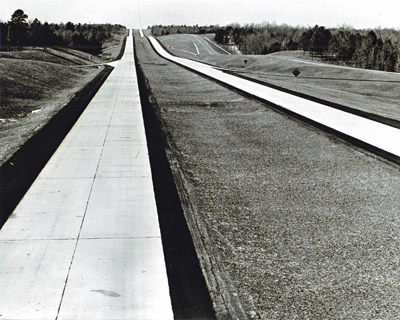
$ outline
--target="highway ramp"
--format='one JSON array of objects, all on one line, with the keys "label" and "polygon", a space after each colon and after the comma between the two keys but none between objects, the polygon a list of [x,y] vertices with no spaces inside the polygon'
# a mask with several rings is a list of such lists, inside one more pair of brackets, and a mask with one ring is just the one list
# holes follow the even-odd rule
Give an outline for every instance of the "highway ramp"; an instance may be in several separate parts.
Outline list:
[{"label": "highway ramp", "polygon": [[172,319],[173,315],[151,175],[136,75],[132,36],[127,39],[124,56],[113,71],[0,231],[0,319]]}]

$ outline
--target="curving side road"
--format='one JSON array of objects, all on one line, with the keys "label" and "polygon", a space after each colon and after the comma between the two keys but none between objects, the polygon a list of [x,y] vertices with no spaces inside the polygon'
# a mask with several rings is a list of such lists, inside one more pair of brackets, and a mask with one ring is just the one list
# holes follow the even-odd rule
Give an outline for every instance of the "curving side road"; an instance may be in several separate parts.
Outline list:
[{"label": "curving side road", "polygon": [[219,69],[209,65],[194,61],[174,56],[165,51],[155,38],[149,36],[149,40],[156,51],[163,57],[192,70],[212,78],[239,90],[277,106],[308,120],[360,145],[368,150],[376,153],[396,163],[400,163],[400,130],[380,123],[317,103],[276,90],[226,73]]},{"label": "curving side road", "polygon": [[207,52],[209,54],[214,55],[218,53],[213,49],[211,47],[203,38],[197,35],[192,35],[201,45]]}]

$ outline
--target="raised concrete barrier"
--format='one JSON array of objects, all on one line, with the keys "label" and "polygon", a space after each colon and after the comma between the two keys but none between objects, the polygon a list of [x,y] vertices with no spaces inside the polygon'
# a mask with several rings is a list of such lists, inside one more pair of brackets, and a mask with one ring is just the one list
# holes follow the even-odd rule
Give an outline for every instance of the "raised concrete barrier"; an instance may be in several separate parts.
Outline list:
[{"label": "raised concrete barrier", "polygon": [[173,315],[152,183],[134,62],[132,37],[128,37],[124,56],[26,194],[0,232],[0,319],[172,319]]}]

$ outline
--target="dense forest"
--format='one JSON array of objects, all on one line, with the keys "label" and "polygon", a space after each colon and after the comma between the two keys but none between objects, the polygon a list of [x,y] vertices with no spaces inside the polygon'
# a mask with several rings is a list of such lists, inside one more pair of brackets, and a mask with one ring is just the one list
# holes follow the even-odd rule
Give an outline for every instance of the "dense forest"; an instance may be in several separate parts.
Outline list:
[{"label": "dense forest", "polygon": [[75,24],[71,22],[64,24],[44,23],[40,22],[37,18],[30,22],[27,22],[28,16],[23,10],[19,9],[14,12],[11,18],[7,23],[1,22],[0,24],[1,32],[0,39],[1,50],[16,50],[28,47],[47,47],[51,46],[68,47],[74,48],[94,54],[100,54],[103,43],[112,38],[112,34],[121,33],[125,32],[125,27],[120,25],[102,24]]},{"label": "dense forest", "polygon": [[218,29],[215,33],[215,41],[224,44],[231,43],[237,45],[244,54],[265,54],[287,50],[302,50],[310,53],[310,57],[318,57],[355,67],[395,72],[399,72],[400,31],[392,29],[358,30],[348,27],[329,29],[317,25],[312,28],[291,27],[286,25],[269,24],[257,25],[252,24],[247,26],[232,25]]},{"label": "dense forest", "polygon": [[354,67],[395,72],[400,72],[399,60],[400,48],[400,30],[391,29],[357,30],[348,26],[330,29],[317,25],[313,28],[295,27],[273,23],[265,23],[261,24],[250,24],[242,26],[238,24],[232,24],[224,27],[216,26],[203,27],[195,26],[155,26],[151,27],[152,34],[157,36],[180,33],[215,33],[215,41],[221,44],[227,44],[236,45],[243,54],[252,54],[257,55],[289,50],[301,50],[313,57],[319,57],[320,59],[333,61],[338,64],[343,64]]}]

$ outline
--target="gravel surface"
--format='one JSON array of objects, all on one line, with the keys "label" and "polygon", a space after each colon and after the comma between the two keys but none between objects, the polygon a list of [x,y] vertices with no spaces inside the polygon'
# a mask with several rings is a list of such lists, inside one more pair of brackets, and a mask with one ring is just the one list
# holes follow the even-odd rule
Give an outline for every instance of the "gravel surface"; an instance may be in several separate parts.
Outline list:
[{"label": "gravel surface", "polygon": [[210,252],[215,251],[238,291],[240,299],[248,317],[256,319],[391,319],[400,318],[400,218],[399,214],[400,184],[399,166],[389,163],[336,138],[271,109],[162,59],[153,52],[147,41],[141,39],[136,45],[138,59],[152,90],[154,105],[164,126],[164,134],[172,146],[173,158],[184,173],[194,191],[193,201],[209,232]]}]

